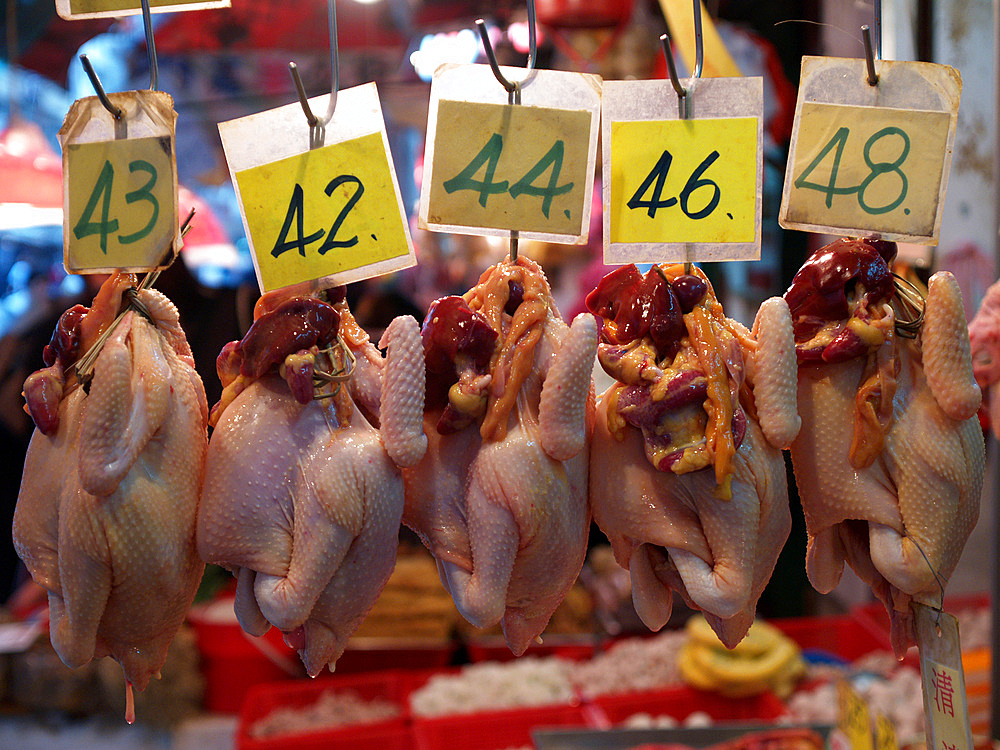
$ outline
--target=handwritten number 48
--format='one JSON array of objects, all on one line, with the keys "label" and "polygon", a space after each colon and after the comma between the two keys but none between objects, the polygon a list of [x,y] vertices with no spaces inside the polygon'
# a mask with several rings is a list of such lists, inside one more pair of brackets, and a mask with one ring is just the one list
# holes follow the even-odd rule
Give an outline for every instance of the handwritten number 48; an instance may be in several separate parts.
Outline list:
[{"label": "handwritten number 48", "polygon": [[[93,235],[99,235],[100,248],[106,254],[109,235],[119,232],[119,219],[110,217],[111,198],[114,180],[114,168],[110,161],[106,160],[85,206],[80,218],[73,228],[73,233],[77,240]],[[143,172],[149,175],[145,184],[135,190],[126,193],[125,198],[126,205],[141,201],[148,202],[151,206],[150,215],[146,224],[137,231],[129,234],[119,234],[118,242],[123,245],[132,244],[148,236],[153,230],[159,217],[159,202],[151,192],[158,178],[157,169],[146,160],[133,160],[128,164],[129,173]],[[100,203],[100,219],[94,222],[94,215]]]}]

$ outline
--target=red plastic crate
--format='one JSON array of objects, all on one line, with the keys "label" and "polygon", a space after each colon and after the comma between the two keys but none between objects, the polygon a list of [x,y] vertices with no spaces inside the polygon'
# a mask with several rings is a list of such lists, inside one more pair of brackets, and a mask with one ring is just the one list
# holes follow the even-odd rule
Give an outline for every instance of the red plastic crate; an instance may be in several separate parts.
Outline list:
[{"label": "red plastic crate", "polygon": [[413,729],[417,750],[504,750],[511,747],[531,745],[531,732],[536,729],[558,727],[586,727],[587,723],[581,706],[546,706],[491,712],[484,712],[426,719],[414,718]]},{"label": "red plastic crate", "polygon": [[[593,635],[577,637],[569,636],[543,636],[542,644],[532,643],[523,656],[537,657],[556,656],[573,661],[583,661],[591,658],[595,654],[596,643]],[[470,661],[474,663],[486,661],[510,661],[516,658],[502,637],[498,637],[470,639],[466,644]]]},{"label": "red plastic crate", "polygon": [[636,713],[647,713],[654,716],[668,715],[681,722],[696,711],[706,712],[715,722],[738,722],[742,723],[771,722],[785,713],[784,704],[770,692],[746,698],[730,698],[711,692],[703,691],[688,687],[677,687],[658,690],[616,694],[601,695],[590,701],[596,710],[591,713],[592,720],[602,729],[618,725]]},{"label": "red plastic crate", "polygon": [[[889,639],[890,626],[889,617],[883,604],[878,601],[855,607],[852,613],[854,617],[879,633],[884,634],[885,639]],[[976,593],[945,597],[945,611],[953,614],[966,609],[985,609],[990,607],[990,595],[986,593]]]},{"label": "red plastic crate", "polygon": [[356,638],[350,640],[347,648],[335,665],[337,674],[350,674],[386,670],[424,670],[448,667],[456,649],[455,645],[449,642],[437,642],[401,641],[379,638]]},{"label": "red plastic crate", "polygon": [[[388,671],[361,675],[334,676],[259,685],[249,691],[243,704],[236,736],[236,750],[352,750],[363,747],[376,747],[380,750],[413,750],[414,743],[406,711],[406,690],[404,680],[397,672]],[[301,733],[283,735],[267,738],[255,738],[250,735],[250,729],[255,722],[280,707],[304,707],[316,702],[326,690],[354,692],[364,699],[384,698],[400,706],[399,717],[374,723],[348,725]]]},{"label": "red plastic crate", "polygon": [[826,652],[849,662],[853,661],[873,651],[891,651],[891,646],[888,636],[888,631],[883,632],[862,619],[847,615],[819,617],[805,617],[769,620],[769,624],[773,625],[798,644],[801,649]]}]

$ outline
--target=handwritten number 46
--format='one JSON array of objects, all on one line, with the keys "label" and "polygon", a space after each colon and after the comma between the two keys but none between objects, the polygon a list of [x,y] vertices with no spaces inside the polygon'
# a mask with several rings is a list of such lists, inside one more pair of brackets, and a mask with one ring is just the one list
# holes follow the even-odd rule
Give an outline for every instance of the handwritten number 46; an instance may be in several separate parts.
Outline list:
[{"label": "handwritten number 46", "polygon": [[[319,230],[307,236],[304,235],[304,193],[301,185],[296,184],[282,226],[275,244],[271,251],[271,255],[276,258],[286,251],[296,249],[304,258],[307,245],[317,241],[324,236],[324,230]],[[360,199],[364,191],[364,187],[360,179],[352,175],[339,175],[328,183],[324,191],[328,197],[342,184],[354,184],[356,188],[336,217],[318,251],[322,255],[332,249],[351,247],[359,243],[357,234],[346,240],[337,240],[336,236],[347,216]],[[294,221],[296,232],[292,239],[287,239]]]},{"label": "handwritten number 46", "polygon": [[[507,180],[493,181],[503,147],[503,137],[495,132],[480,151],[462,171],[442,184],[448,194],[462,190],[471,190],[479,194],[478,202],[482,207],[486,207],[489,196],[508,193],[515,199],[522,195],[542,197],[541,211],[548,219],[553,199],[557,196],[570,192],[574,186],[573,182],[558,184],[564,157],[564,141],[558,139],[543,157],[512,186]],[[533,183],[548,170],[549,176],[547,184],[538,187]],[[476,180],[475,175],[485,166],[483,180]]]},{"label": "handwritten number 46", "polygon": [[[106,160],[85,206],[80,218],[73,228],[73,233],[77,240],[93,235],[99,235],[100,248],[106,254],[109,235],[119,232],[119,222],[117,218],[110,218],[110,209],[114,178],[114,168],[110,161]],[[157,169],[146,160],[133,160],[128,164],[129,173],[143,172],[149,176],[145,184],[135,190],[126,193],[125,198],[126,205],[145,200],[151,205],[150,215],[146,224],[137,231],[129,234],[119,234],[118,242],[123,245],[132,244],[148,236],[153,230],[159,217],[159,202],[151,192],[158,178]],[[100,221],[94,221],[94,215],[98,208],[100,203]]]},{"label": "handwritten number 46", "polygon": [[[690,175],[678,197],[662,198],[665,183],[673,158],[669,151],[664,150],[655,165],[626,204],[631,209],[646,208],[648,217],[655,218],[657,210],[671,207],[679,203],[680,210],[690,219],[698,220],[709,216],[718,205],[721,197],[721,188],[712,180],[701,176],[720,156],[718,151],[713,150]],[[702,209],[692,212],[688,201],[693,192],[702,187],[711,187],[713,191],[712,197]],[[648,200],[642,198],[652,186],[652,194]]]}]

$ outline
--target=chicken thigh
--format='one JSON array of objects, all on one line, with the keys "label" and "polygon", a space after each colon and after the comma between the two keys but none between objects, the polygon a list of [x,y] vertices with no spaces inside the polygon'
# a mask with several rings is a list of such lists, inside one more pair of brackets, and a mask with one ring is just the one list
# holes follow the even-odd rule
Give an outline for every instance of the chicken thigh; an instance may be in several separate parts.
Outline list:
[{"label": "chicken thigh", "polygon": [[838,584],[845,560],[884,603],[891,616],[893,645],[899,655],[915,640],[909,602],[914,600],[939,607],[946,583],[977,520],[984,469],[984,443],[976,415],[981,399],[973,374],[967,330],[959,286],[948,272],[936,273],[930,281],[922,327],[910,322],[913,312],[904,308],[888,265],[896,251],[889,243],[844,239],[819,250],[800,269],[785,296],[793,315],[799,368],[798,403],[805,426],[790,449],[808,530],[807,573],[814,587],[824,594]]},{"label": "chicken thigh", "polygon": [[[109,655],[121,664],[128,683],[142,690],[163,665],[168,648],[193,599],[204,568],[195,546],[195,519],[206,450],[208,412],[203,388],[174,307],[161,293],[146,289],[136,292],[132,275],[115,274],[104,284],[90,309],[79,305],[64,313],[43,356],[48,367],[31,375],[25,383],[27,406],[37,426],[29,447],[13,525],[14,545],[35,581],[48,590],[51,641],[60,658],[70,667],[82,666],[93,658]],[[110,327],[89,380],[82,384],[74,366]],[[124,303],[125,312],[116,325],[112,325]]]},{"label": "chicken thigh", "polygon": [[389,350],[385,361],[347,311],[342,288],[331,291],[328,300],[272,292],[258,302],[255,322],[242,341],[228,344],[218,358],[218,371],[226,390],[211,417],[217,423],[210,443],[198,527],[198,548],[205,560],[228,567],[238,578],[235,612],[244,631],[260,636],[272,625],[283,631],[288,644],[297,649],[309,674],[315,676],[328,664],[331,669],[380,593],[394,567],[403,502],[403,486],[399,468],[419,461],[427,444],[422,432],[424,367],[419,330],[413,317],[395,318],[380,343]]},{"label": "chicken thigh", "polygon": [[642,621],[654,631],[665,625],[672,611],[672,592],[678,592],[691,607],[700,609],[723,643],[733,648],[746,634],[754,619],[755,607],[791,529],[785,472],[780,449],[789,445],[800,427],[795,404],[795,358],[790,315],[780,297],[764,302],[752,333],[724,316],[709,283],[699,269],[684,273],[684,266],[654,267],[644,276],[631,264],[608,275],[587,299],[588,308],[604,320],[598,358],[606,371],[618,381],[599,398],[591,452],[590,498],[595,520],[610,540],[618,563],[630,571],[634,605]]},{"label": "chicken thigh", "polygon": [[428,438],[428,452],[421,462],[404,472],[406,487],[405,523],[418,533],[437,561],[440,575],[464,618],[478,627],[491,627],[500,621],[509,647],[518,656],[540,634],[578,575],[586,553],[590,516],[587,500],[588,439],[593,412],[592,370],[597,336],[593,316],[581,315],[569,327],[561,320],[542,270],[530,259],[520,258],[515,262],[506,260],[485,271],[477,286],[461,297],[445,297],[432,304],[422,328],[428,378],[424,430]]}]

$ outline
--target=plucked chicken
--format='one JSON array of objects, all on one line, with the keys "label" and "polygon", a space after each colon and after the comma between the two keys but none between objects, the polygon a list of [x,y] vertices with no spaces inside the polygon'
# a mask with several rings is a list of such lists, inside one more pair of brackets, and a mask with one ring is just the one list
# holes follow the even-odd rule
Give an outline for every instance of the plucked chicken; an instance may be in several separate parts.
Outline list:
[{"label": "plucked chicken", "polygon": [[424,368],[419,329],[413,317],[395,318],[380,342],[389,351],[385,361],[351,316],[341,288],[304,297],[282,290],[263,296],[255,308],[255,322],[242,340],[225,345],[216,365],[225,390],[211,415],[215,429],[210,443],[198,527],[198,548],[204,559],[231,569],[238,578],[235,612],[244,631],[261,636],[272,625],[281,629],[288,644],[297,649],[309,674],[315,676],[327,665],[332,667],[386,583],[395,563],[404,487],[398,467],[411,465],[421,458],[427,444],[422,432]]},{"label": "plucked chicken", "polygon": [[1000,388],[996,387],[1000,380],[1000,282],[995,282],[988,289],[973,320],[969,324],[968,331],[970,339],[974,377],[983,394],[983,403],[980,410],[983,424],[988,424],[996,435],[1000,435]]},{"label": "plucked chicken", "polygon": [[540,266],[523,257],[514,262],[506,260],[488,269],[466,295],[441,298],[430,307],[422,331],[427,373],[427,395],[424,425],[429,450],[421,462],[404,472],[406,487],[405,523],[418,533],[436,559],[440,576],[463,616],[476,627],[490,627],[501,621],[507,644],[518,655],[540,634],[581,570],[586,551],[590,516],[587,500],[589,426],[593,417],[592,371],[597,335],[593,316],[581,315],[568,327],[561,319]]},{"label": "plucked chicken", "polygon": [[709,282],[697,267],[686,273],[684,265],[651,268],[644,276],[631,264],[609,274],[587,298],[588,308],[603,320],[598,358],[605,371],[617,381],[599,398],[591,454],[590,498],[595,520],[609,538],[618,563],[630,571],[634,605],[645,624],[655,631],[665,624],[671,613],[673,592],[679,593],[690,606],[701,610],[723,643],[733,648],[746,634],[754,618],[755,607],[791,528],[785,472],[780,450],[792,442],[800,426],[795,403],[796,364],[791,319],[785,301],[774,297],[762,305],[752,333],[725,316]]},{"label": "plucked chicken", "polygon": [[[67,666],[78,667],[99,656],[110,655],[122,665],[127,682],[142,690],[163,665],[167,650],[193,599],[204,568],[195,546],[195,520],[206,451],[208,411],[204,391],[174,306],[159,292],[147,289],[136,291],[134,276],[117,273],[104,282],[90,309],[78,304],[63,314],[43,357],[47,367],[32,374],[23,386],[28,409],[37,427],[29,446],[13,526],[14,545],[35,581],[48,590],[51,642]],[[103,334],[108,334],[90,371],[79,374],[76,366]]]},{"label": "plucked chicken", "polygon": [[842,239],[816,251],[797,273],[785,297],[793,316],[799,369],[798,404],[805,426],[790,449],[808,530],[807,573],[814,587],[825,594],[839,582],[845,560],[870,587],[891,614],[893,646],[900,655],[914,639],[910,600],[940,606],[943,589],[977,520],[984,469],[984,443],[976,415],[982,397],[973,376],[969,339],[959,287],[949,272],[939,272],[930,279],[922,325],[904,295],[897,291],[889,265],[896,253],[892,243]]}]

